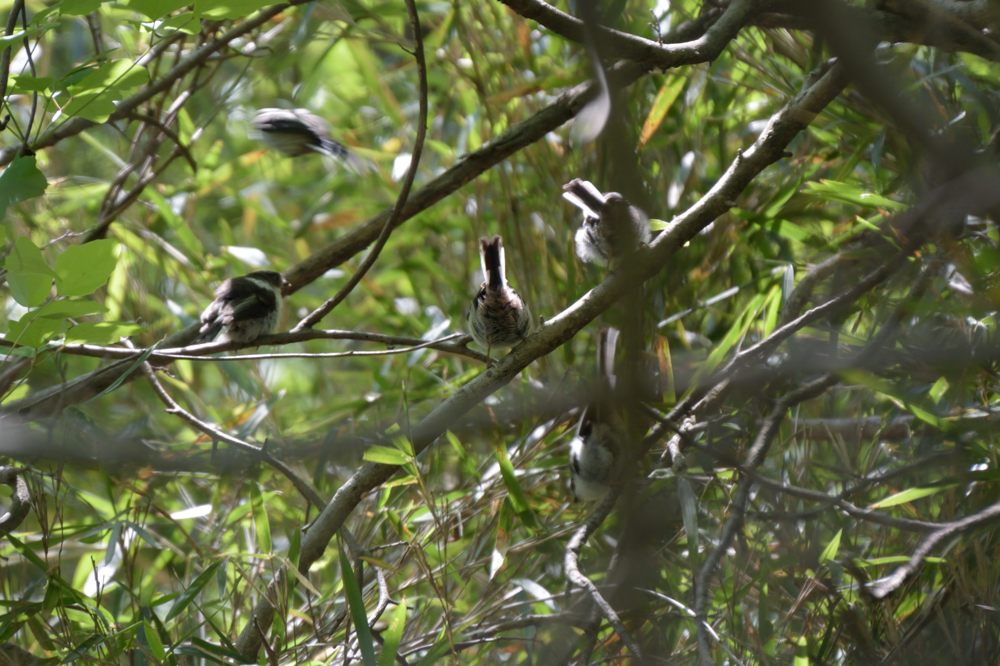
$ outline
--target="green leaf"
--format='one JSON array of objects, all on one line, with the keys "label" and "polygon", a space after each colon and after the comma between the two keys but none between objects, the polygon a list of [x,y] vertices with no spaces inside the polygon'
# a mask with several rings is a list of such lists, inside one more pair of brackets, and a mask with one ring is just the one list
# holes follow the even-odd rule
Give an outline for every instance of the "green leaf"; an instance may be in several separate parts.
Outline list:
[{"label": "green leaf", "polygon": [[42,306],[31,312],[32,317],[65,318],[71,318],[100,313],[104,308],[96,301],[89,299],[82,300],[59,300],[53,301]]},{"label": "green leaf", "polygon": [[685,476],[677,476],[677,489],[683,524],[687,538],[687,550],[692,562],[698,562],[698,546],[699,538],[697,514],[697,499],[690,482]]},{"label": "green leaf", "polygon": [[647,115],[640,134],[639,143],[640,147],[646,144],[657,130],[687,82],[687,78],[682,76],[674,76],[663,85],[658,92]]},{"label": "green leaf", "polygon": [[99,322],[95,323],[84,323],[73,326],[66,334],[65,338],[67,343],[84,343],[105,345],[117,342],[120,338],[131,336],[141,330],[140,325],[114,322]]},{"label": "green leaf", "polygon": [[393,666],[406,624],[406,608],[405,600],[401,599],[395,607],[387,613],[388,617],[388,625],[382,634],[383,640],[382,649],[378,661],[378,666]]},{"label": "green leaf", "polygon": [[[156,21],[155,28],[158,34],[166,34],[173,30],[183,32],[187,34],[198,34],[202,27],[201,16],[195,12],[183,12],[157,22]],[[149,25],[152,27],[150,23],[143,26]]]},{"label": "green leaf", "polygon": [[204,587],[212,580],[215,570],[221,565],[224,560],[220,559],[211,564],[197,576],[190,586],[181,593],[165,617],[163,621],[169,621],[178,616],[192,603]]},{"label": "green leaf", "polygon": [[191,4],[190,0],[128,0],[126,6],[152,19],[158,19],[176,10]]},{"label": "green leaf", "polygon": [[780,236],[789,240],[800,242],[805,242],[811,238],[813,234],[807,227],[783,219],[779,219],[770,225],[770,229]]},{"label": "green leaf", "polygon": [[80,245],[71,246],[58,256],[55,263],[57,289],[62,296],[79,296],[91,294],[106,283],[115,267],[117,251],[117,242],[109,239],[100,239]]},{"label": "green leaf", "polygon": [[60,7],[62,14],[67,15],[80,16],[88,14],[98,9],[102,3],[102,0],[62,0]]},{"label": "green leaf", "polygon": [[950,386],[947,378],[942,376],[933,384],[929,391],[929,395],[934,403],[938,404],[945,393],[946,393]]},{"label": "green leaf", "polygon": [[404,451],[391,447],[376,445],[367,449],[363,455],[363,460],[371,462],[390,465],[404,465],[412,461],[412,457],[407,455]]},{"label": "green leaf", "polygon": [[115,102],[121,100],[132,90],[148,83],[149,74],[146,68],[128,59],[119,59],[104,64],[99,67],[74,72],[63,81],[65,89],[53,97],[65,115],[81,117],[99,123],[104,123],[116,108]]},{"label": "green leaf", "polygon": [[6,258],[5,267],[8,273],[7,280],[13,297],[20,304],[27,307],[39,306],[49,295],[54,274],[47,264],[38,247],[33,244],[31,240],[25,237],[16,238],[10,253]]},{"label": "green leaf", "polygon": [[43,318],[32,317],[30,312],[20,320],[9,323],[7,338],[16,343],[38,348],[45,342],[63,334],[70,324],[65,319]]},{"label": "green leaf", "polygon": [[55,84],[55,80],[51,77],[36,77],[26,74],[21,74],[11,77],[11,85],[10,92],[40,92],[48,90]]},{"label": "green leaf", "polygon": [[4,216],[8,207],[17,203],[42,195],[47,187],[47,181],[45,177],[36,165],[36,160],[34,156],[21,156],[13,160],[0,176],[0,219]]},{"label": "green leaf", "polygon": [[254,483],[250,485],[250,493],[254,517],[254,524],[257,538],[258,552],[265,553],[270,553],[272,549],[272,544],[269,515],[267,509],[267,500],[270,493],[262,494],[258,486]]},{"label": "green leaf", "polygon": [[360,586],[349,561],[342,547],[339,550],[339,558],[344,588],[357,636],[360,649],[362,654],[363,662],[366,666],[376,666],[376,658],[371,630],[368,624],[367,617]]},{"label": "green leaf", "polygon": [[496,446],[495,454],[504,484],[508,492],[507,498],[514,510],[519,516],[526,526],[533,528],[537,527],[537,522],[531,510],[529,501],[516,475],[506,450],[505,446]]},{"label": "green leaf", "polygon": [[826,200],[834,200],[869,207],[885,208],[894,211],[900,211],[906,209],[906,204],[892,200],[886,197],[866,191],[854,185],[848,183],[825,179],[815,182],[807,182],[802,191]]},{"label": "green leaf", "polygon": [[206,18],[219,19],[232,19],[243,18],[262,8],[273,4],[272,0],[197,0],[194,4],[196,11]]},{"label": "green leaf", "polygon": [[162,642],[154,626],[149,621],[144,621],[142,626],[143,630],[143,636],[152,656],[157,663],[164,663],[166,659],[166,653]]},{"label": "green leaf", "polygon": [[795,655],[793,659],[793,666],[810,666],[811,662],[808,649],[808,641],[805,636],[800,636],[797,640]]},{"label": "green leaf", "polygon": [[887,393],[881,393],[888,399],[900,408],[910,412],[918,419],[938,429],[943,429],[947,427],[945,421],[928,410],[921,407],[911,402]]},{"label": "green leaf", "polygon": [[930,487],[917,487],[908,489],[894,494],[869,506],[870,509],[878,509],[891,507],[907,503],[942,492],[955,486],[957,484],[945,484],[945,485]]},{"label": "green leaf", "polygon": [[76,79],[67,84],[67,90],[74,95],[82,93],[95,91],[100,92],[111,91],[122,92],[145,85],[149,80],[149,74],[145,67],[129,59],[117,59],[88,70],[83,77]]},{"label": "green leaf", "polygon": [[821,563],[835,559],[838,553],[843,530],[841,528],[827,544],[819,556],[819,560]]},{"label": "green leaf", "polygon": [[181,244],[192,259],[201,260],[204,253],[203,245],[191,229],[190,224],[175,213],[169,202],[160,194],[150,189],[145,193],[149,199],[155,206],[169,226],[176,234]]}]

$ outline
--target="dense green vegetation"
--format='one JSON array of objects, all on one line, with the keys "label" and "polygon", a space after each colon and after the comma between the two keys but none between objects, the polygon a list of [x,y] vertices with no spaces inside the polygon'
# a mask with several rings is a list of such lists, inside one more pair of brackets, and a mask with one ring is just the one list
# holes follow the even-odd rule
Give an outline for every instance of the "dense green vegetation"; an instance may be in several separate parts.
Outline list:
[{"label": "dense green vegetation", "polygon": [[[978,0],[867,3],[750,1],[608,2],[584,22],[538,0],[452,2],[344,0],[338,2],[13,0],[0,44],[2,265],[0,432],[0,518],[0,662],[165,663],[997,663],[1000,659],[1000,579],[996,313],[1000,299],[997,4]],[[572,502],[567,447],[591,391],[598,331],[620,327],[621,463],[608,501]],[[281,270],[290,284],[278,333],[257,344],[192,347],[201,313],[221,280],[262,268]],[[579,212],[561,198],[563,184],[576,176],[621,193],[650,215],[654,241],[615,269],[580,263],[573,249]],[[480,282],[478,238],[502,234],[510,279],[537,319],[534,333],[512,351],[481,349],[464,335],[468,305]],[[319,154],[290,158],[247,134],[257,108],[304,107],[330,121],[334,138],[373,168],[352,168]],[[373,258],[355,287],[315,326],[287,332],[346,285]],[[611,92],[602,96],[589,50],[599,55]]]}]

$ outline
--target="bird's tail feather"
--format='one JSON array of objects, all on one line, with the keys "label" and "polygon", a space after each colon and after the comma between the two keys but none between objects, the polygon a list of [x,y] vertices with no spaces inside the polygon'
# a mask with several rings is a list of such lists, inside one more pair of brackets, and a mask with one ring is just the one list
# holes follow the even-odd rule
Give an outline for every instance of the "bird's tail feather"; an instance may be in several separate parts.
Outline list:
[{"label": "bird's tail feather", "polygon": [[481,245],[481,260],[484,277],[491,290],[498,290],[506,286],[505,269],[505,259],[501,236],[495,236],[491,239],[483,238],[479,241]]}]

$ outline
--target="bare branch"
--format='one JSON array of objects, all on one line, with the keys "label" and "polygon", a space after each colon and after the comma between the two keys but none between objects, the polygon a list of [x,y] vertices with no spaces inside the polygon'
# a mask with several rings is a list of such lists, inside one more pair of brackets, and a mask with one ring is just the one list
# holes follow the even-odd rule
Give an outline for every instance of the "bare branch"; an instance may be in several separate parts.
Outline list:
[{"label": "bare branch", "polygon": [[917,572],[925,559],[938,544],[968,531],[982,527],[1000,519],[1000,502],[997,502],[970,516],[942,525],[923,539],[911,556],[910,560],[896,569],[893,573],[886,577],[868,584],[867,590],[875,599],[884,599],[895,591]]},{"label": "bare branch", "polygon": [[424,54],[423,37],[418,14],[412,0],[406,0],[410,24],[415,39],[414,58],[417,65],[419,84],[419,108],[417,130],[409,166],[405,175],[399,195],[373,246],[361,264],[351,277],[336,294],[304,318],[293,328],[293,332],[312,328],[349,295],[373,265],[384,247],[391,233],[402,221],[403,211],[417,172],[423,151],[426,134],[428,111],[428,94],[427,67]]},{"label": "bare branch", "polygon": [[319,510],[325,503],[315,489],[286,465],[272,456],[265,448],[256,446],[229,434],[214,426],[203,421],[182,407],[171,397],[157,377],[154,368],[147,362],[143,362],[142,369],[157,395],[166,406],[168,413],[177,415],[195,429],[217,440],[221,440],[249,453],[270,465],[287,478],[302,495]]},{"label": "bare branch", "polygon": [[[773,117],[756,142],[736,159],[712,189],[700,200],[677,218],[648,248],[636,254],[634,271],[612,273],[600,284],[548,322],[502,359],[449,397],[407,433],[417,454],[432,444],[456,420],[486,397],[508,383],[531,362],[557,348],[619,299],[624,291],[635,284],[635,276],[647,279],[666,266],[668,260],[686,242],[731,206],[741,191],[761,171],[782,157],[786,146],[841,90],[842,82],[836,68],[826,68],[808,81],[804,89]],[[303,536],[298,570],[304,574],[323,553],[329,541],[366,494],[390,478],[397,470],[396,466],[366,462],[339,488],[330,502]],[[253,610],[251,625],[269,626],[275,610],[265,596]],[[254,658],[259,650],[259,638],[251,631],[244,631],[237,643],[239,652],[248,658]],[[273,583],[269,590],[278,593]]]}]

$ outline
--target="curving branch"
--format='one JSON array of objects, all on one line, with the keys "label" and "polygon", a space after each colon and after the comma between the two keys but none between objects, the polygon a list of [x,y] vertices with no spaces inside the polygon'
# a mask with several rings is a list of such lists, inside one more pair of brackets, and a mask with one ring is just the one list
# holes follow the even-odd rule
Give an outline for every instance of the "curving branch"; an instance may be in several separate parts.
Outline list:
[{"label": "curving branch", "polygon": [[589,517],[573,534],[566,547],[564,562],[564,567],[568,580],[573,584],[585,590],[600,613],[614,629],[625,644],[634,659],[642,660],[642,656],[640,648],[625,627],[617,613],[593,582],[580,571],[578,562],[581,550],[588,539],[593,534],[614,508],[621,490],[620,486],[611,490],[606,498],[597,506]]},{"label": "curving branch", "polygon": [[419,108],[417,130],[409,164],[398,197],[373,246],[361,264],[351,277],[334,296],[327,300],[304,318],[293,328],[295,332],[312,328],[344,300],[360,282],[374,264],[392,232],[402,221],[404,207],[413,185],[423,152],[427,128],[428,108],[428,93],[427,66],[425,58],[422,31],[417,11],[412,0],[406,0],[410,23],[415,42],[414,56],[418,72]]},{"label": "curving branch", "polygon": [[155,369],[147,362],[142,362],[142,369],[158,397],[165,404],[167,413],[178,416],[196,430],[205,434],[216,440],[225,442],[265,462],[287,478],[309,503],[313,504],[317,509],[321,509],[324,503],[317,491],[307,482],[281,461],[275,458],[263,447],[256,446],[229,434],[215,426],[203,421],[176,402],[163,386],[156,375]]},{"label": "curving branch", "polygon": [[[639,279],[645,280],[658,273],[684,244],[732,206],[743,189],[763,170],[783,157],[787,146],[842,89],[843,79],[838,67],[823,67],[811,76],[803,89],[772,117],[754,144],[738,156],[711,190],[673,222],[647,249],[637,253],[632,270],[612,273],[604,281],[545,324],[509,354],[449,397],[407,433],[417,454],[427,448],[459,418],[484,399],[508,383],[531,362],[549,353],[567,341],[620,298]],[[392,477],[397,470],[395,466],[366,462],[341,486],[316,520],[306,531],[302,539],[298,569],[304,575],[322,555],[329,542],[365,495]],[[247,659],[255,660],[262,643],[256,627],[269,627],[275,611],[270,599],[278,595],[286,574],[278,574],[254,609],[250,621],[236,643],[238,651]]]},{"label": "curving branch", "polygon": [[[641,62],[663,69],[713,60],[744,25],[753,8],[753,0],[732,0],[720,18],[697,38],[689,41],[674,43],[663,43],[603,26],[595,26],[605,50],[619,58]],[[517,14],[536,22],[555,33],[569,40],[582,43],[586,42],[586,28],[583,21],[552,6],[541,0],[499,0]]]},{"label": "curving branch", "polygon": [[911,556],[910,560],[900,566],[890,575],[867,585],[867,592],[877,600],[884,599],[898,589],[918,571],[926,557],[941,543],[965,532],[983,527],[1000,519],[1000,502],[997,502],[972,515],[939,526],[922,540]]}]

